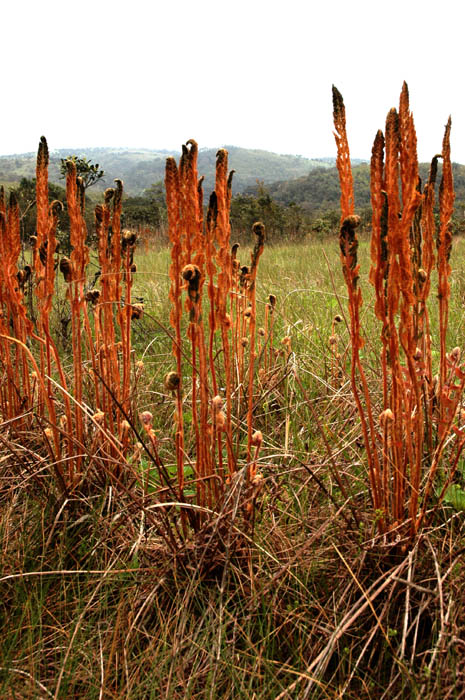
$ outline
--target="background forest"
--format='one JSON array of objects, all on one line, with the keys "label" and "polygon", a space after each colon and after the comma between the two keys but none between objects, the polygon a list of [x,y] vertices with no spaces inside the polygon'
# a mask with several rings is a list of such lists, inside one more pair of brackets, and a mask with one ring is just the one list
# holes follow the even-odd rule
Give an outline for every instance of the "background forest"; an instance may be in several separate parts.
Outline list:
[{"label": "background forest", "polygon": [[[228,150],[231,167],[235,170],[232,189],[231,216],[232,236],[239,240],[249,232],[254,222],[260,220],[265,223],[270,241],[298,240],[308,236],[320,239],[336,231],[339,221],[339,180],[334,158],[314,159],[229,146]],[[90,203],[96,202],[102,191],[118,177],[123,179],[125,187],[123,225],[150,227],[165,236],[167,223],[165,193],[163,179],[166,158],[177,152],[127,149],[91,148],[79,150],[78,159],[85,164],[84,171],[94,168],[101,174],[85,191]],[[24,236],[33,235],[35,226],[35,153],[0,157],[0,183],[8,190],[15,190],[20,205],[22,228]],[[370,163],[353,159],[354,190],[363,227],[368,228],[371,219],[370,196]],[[61,149],[50,154],[50,198],[63,201],[64,207],[59,229],[63,231],[67,230],[66,196],[61,168],[63,160],[76,152],[71,149]],[[452,163],[456,196],[452,225],[454,235],[465,230],[465,165]],[[199,173],[205,173],[204,191],[209,192],[215,187],[211,173],[214,168],[216,149],[199,149]],[[425,182],[430,164],[422,163],[419,167],[420,177]],[[93,214],[90,208],[87,214],[88,231],[91,231]],[[61,237],[64,245],[66,236],[62,232]]]}]

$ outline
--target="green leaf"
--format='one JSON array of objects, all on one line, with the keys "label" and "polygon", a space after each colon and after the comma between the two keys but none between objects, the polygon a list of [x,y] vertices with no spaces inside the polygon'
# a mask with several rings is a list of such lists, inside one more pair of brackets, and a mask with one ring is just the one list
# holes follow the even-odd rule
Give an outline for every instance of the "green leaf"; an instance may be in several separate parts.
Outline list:
[{"label": "green leaf", "polygon": [[444,497],[444,501],[448,504],[452,506],[456,511],[460,511],[465,510],[465,490],[456,484],[451,484],[447,489]]}]

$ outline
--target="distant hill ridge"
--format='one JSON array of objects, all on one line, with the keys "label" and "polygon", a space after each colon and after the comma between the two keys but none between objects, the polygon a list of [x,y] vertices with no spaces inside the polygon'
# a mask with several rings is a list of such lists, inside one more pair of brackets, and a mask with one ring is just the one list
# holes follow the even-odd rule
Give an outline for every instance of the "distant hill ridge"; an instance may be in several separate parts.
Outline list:
[{"label": "distant hill ridge", "polygon": [[[296,155],[285,155],[257,149],[248,149],[227,145],[230,169],[234,169],[233,192],[254,195],[257,191],[257,182],[265,184],[268,191],[275,200],[284,205],[297,204],[310,214],[314,215],[339,208],[340,196],[339,180],[334,157],[312,159]],[[72,155],[85,156],[105,170],[104,182],[96,185],[92,192],[111,186],[115,178],[123,178],[126,194],[138,195],[154,183],[164,180],[165,163],[168,156],[179,157],[180,151],[159,149],[114,147],[102,148],[74,148],[51,150],[49,174],[51,182],[64,185],[59,173],[60,159]],[[35,176],[36,153],[25,153],[0,157],[0,184],[15,185],[24,177],[31,178]],[[360,159],[352,159],[356,208],[361,209],[370,205],[370,167],[368,162]],[[217,148],[200,148],[198,163],[199,175],[205,175],[204,190],[207,199],[213,188]],[[454,163],[453,168],[456,196],[456,211],[465,212],[465,166]],[[429,164],[420,164],[420,173],[423,183],[427,178]]]},{"label": "distant hill ridge", "polygon": [[[115,178],[123,178],[126,193],[134,195],[139,194],[154,183],[164,179],[165,161],[168,156],[179,157],[180,151],[122,147],[120,148],[69,148],[50,151],[50,162],[49,175],[52,182],[63,184],[59,173],[60,159],[74,154],[87,157],[94,163],[98,163],[105,172],[105,181],[99,185],[101,189],[110,186]],[[330,168],[336,161],[331,158],[312,159],[296,155],[285,155],[257,149],[247,149],[228,145],[229,159],[229,167],[236,171],[233,181],[233,193],[241,192],[255,185],[258,179],[266,184],[303,177],[316,168]],[[14,183],[25,177],[32,178],[35,174],[36,153],[25,153],[0,157],[0,182]],[[204,190],[207,195],[214,189],[214,173],[217,148],[201,148],[199,152],[198,165],[199,174],[205,176]]]},{"label": "distant hill ridge", "polygon": [[[304,210],[313,215],[339,209],[340,203],[340,190],[338,170],[334,167],[318,168],[312,170],[305,176],[293,179],[278,181],[267,185],[267,190],[273,199],[284,205],[288,205],[292,203],[300,205]],[[370,166],[368,162],[356,164],[353,161],[354,194],[356,211],[370,206]],[[461,217],[465,208],[465,166],[457,163],[452,164],[455,192],[455,206],[456,212],[460,209]],[[422,162],[419,167],[420,177],[424,185],[428,176],[430,164]],[[258,189],[256,185],[245,190],[244,194],[255,195]],[[441,164],[438,166],[437,188],[438,189],[442,170]]]}]

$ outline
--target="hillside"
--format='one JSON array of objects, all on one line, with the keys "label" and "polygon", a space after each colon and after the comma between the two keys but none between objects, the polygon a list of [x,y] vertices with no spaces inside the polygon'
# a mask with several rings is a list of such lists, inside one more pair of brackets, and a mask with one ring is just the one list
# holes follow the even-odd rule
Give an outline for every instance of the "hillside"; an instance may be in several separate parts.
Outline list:
[{"label": "hillside", "polygon": [[[303,211],[312,216],[338,209],[340,194],[338,173],[333,158],[309,159],[302,156],[276,154],[268,151],[226,146],[229,153],[229,167],[235,170],[232,192],[254,195],[257,191],[257,182],[265,184],[266,189],[274,200],[285,206],[293,203],[299,205]],[[73,149],[59,149],[50,153],[49,181],[64,186],[59,170],[61,159],[73,153],[86,157],[105,170],[105,178],[90,191],[94,193],[112,185],[114,178],[123,178],[126,193],[135,197],[155,183],[164,180],[165,159],[171,155],[179,158],[179,152],[166,150],[115,148],[101,148]],[[24,177],[31,178],[35,176],[35,153],[0,156],[0,185],[14,186]],[[370,193],[369,189],[370,167],[368,162],[357,159],[352,160],[356,206],[359,210],[370,206]],[[198,163],[199,176],[205,174],[204,189],[206,198],[214,188],[214,168],[217,149],[209,148],[199,150]],[[456,193],[456,209],[465,209],[465,166],[455,163],[453,167]],[[429,164],[420,164],[420,172],[423,182],[427,178]]]},{"label": "hillside", "polygon": [[[300,205],[307,212],[313,214],[338,209],[340,202],[339,175],[335,167],[316,168],[305,176],[292,180],[280,181],[267,185],[267,189],[271,196],[281,204],[286,205],[293,203]],[[362,163],[353,167],[355,203],[358,210],[370,206],[370,167],[368,163]],[[456,198],[456,211],[458,207],[464,208],[465,198],[465,166],[454,162],[453,170]],[[423,163],[420,167],[420,175],[423,183],[428,176],[429,164]],[[253,195],[256,191],[256,186],[246,191]],[[440,178],[439,171],[438,182]]]},{"label": "hillside", "polygon": [[[50,155],[50,180],[58,184],[63,184],[59,174],[60,159],[72,154],[85,156],[105,170],[104,183],[96,186],[102,189],[111,185],[115,178],[123,179],[127,194],[137,195],[154,183],[164,179],[165,160],[170,154],[179,157],[179,152],[162,150],[115,148],[98,148],[76,149],[71,148],[52,151]],[[237,193],[254,186],[257,180],[268,183],[305,177],[313,168],[325,169],[334,164],[334,159],[309,159],[301,156],[276,154],[268,151],[247,149],[231,146],[226,146],[229,152],[229,166],[236,171],[233,182],[233,192]],[[34,177],[36,153],[28,153],[9,156],[0,156],[0,182],[17,182],[23,177]],[[204,189],[207,195],[214,187],[213,175],[217,148],[200,149],[198,161],[199,175],[205,175]]]}]

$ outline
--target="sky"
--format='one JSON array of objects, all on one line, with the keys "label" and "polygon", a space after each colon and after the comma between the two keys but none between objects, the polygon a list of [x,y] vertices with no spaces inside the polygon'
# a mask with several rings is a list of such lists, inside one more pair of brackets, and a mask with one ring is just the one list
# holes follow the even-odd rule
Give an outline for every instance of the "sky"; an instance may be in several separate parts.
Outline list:
[{"label": "sky", "polygon": [[230,145],[315,157],[335,157],[332,121],[331,85],[335,84],[344,97],[351,156],[369,159],[375,132],[383,126],[388,109],[397,105],[403,81],[407,80],[417,132],[419,160],[428,160],[440,150],[447,116],[452,115],[452,159],[465,164],[465,115],[463,27],[464,12],[460,3],[449,0],[392,0],[383,3],[376,0],[232,0],[162,0],[96,0],[65,3],[49,0],[34,3],[18,0],[2,7],[0,134],[0,155],[35,151],[42,133],[47,137],[50,149],[103,146],[175,149],[192,137],[203,147]]}]

